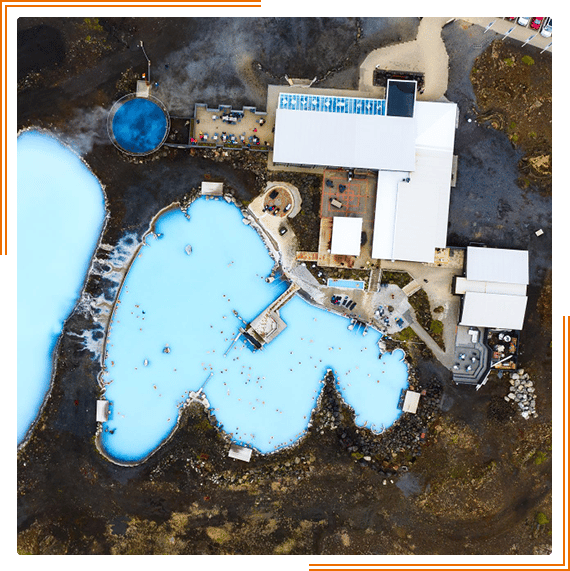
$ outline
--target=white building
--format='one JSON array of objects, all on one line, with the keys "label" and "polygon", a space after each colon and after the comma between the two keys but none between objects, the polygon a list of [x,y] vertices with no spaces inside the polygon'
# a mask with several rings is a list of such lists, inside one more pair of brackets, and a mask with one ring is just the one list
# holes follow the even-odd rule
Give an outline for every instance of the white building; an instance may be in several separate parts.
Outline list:
[{"label": "white building", "polygon": [[527,302],[527,286],[529,282],[529,264],[528,251],[472,247],[467,247],[466,276],[456,279],[455,293],[464,296],[460,325],[501,329],[522,330]]},{"label": "white building", "polygon": [[[446,248],[447,228],[457,110],[456,104],[445,102],[415,102],[415,89],[410,90],[402,112],[413,116],[390,116],[386,114],[386,101],[372,98],[325,95],[322,89],[313,91],[306,89],[301,93],[285,91],[279,93],[276,111],[273,163],[368,169],[379,171],[372,243],[372,258],[434,263],[435,248]],[[391,82],[388,87],[388,102],[392,91],[401,100],[407,94],[395,93],[395,85],[408,82]]]},{"label": "white building", "polygon": [[362,218],[340,217],[336,215],[333,219],[331,250],[331,254],[340,255],[344,255],[359,256],[361,247],[362,223]]}]

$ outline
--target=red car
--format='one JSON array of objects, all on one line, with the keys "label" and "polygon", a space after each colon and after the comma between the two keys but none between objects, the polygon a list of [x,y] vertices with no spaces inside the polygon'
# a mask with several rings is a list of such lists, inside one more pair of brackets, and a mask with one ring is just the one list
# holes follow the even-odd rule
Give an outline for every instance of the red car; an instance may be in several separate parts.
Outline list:
[{"label": "red car", "polygon": [[531,20],[530,26],[532,29],[539,30],[541,26],[542,22],[544,18],[542,17],[532,17]]}]

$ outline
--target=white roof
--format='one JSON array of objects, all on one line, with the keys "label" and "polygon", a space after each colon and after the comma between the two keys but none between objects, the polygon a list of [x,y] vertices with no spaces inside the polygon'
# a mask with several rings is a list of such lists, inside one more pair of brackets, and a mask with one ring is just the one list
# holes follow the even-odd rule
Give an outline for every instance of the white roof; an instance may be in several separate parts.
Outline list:
[{"label": "white roof", "polygon": [[[276,113],[273,159],[274,163],[284,163],[371,169],[376,170],[413,170],[415,166],[415,120],[411,118],[339,112],[318,111],[296,108],[283,108],[278,104]],[[286,94],[279,93],[280,98]]]},{"label": "white roof", "polygon": [[333,222],[331,248],[331,254],[359,256],[361,247],[362,218],[337,217],[333,217]]},{"label": "white roof", "polygon": [[457,114],[457,104],[449,102],[436,102],[416,101],[415,110],[416,127],[417,131],[416,146],[422,148],[430,148],[435,150],[452,151],[454,147],[455,129]]},{"label": "white roof", "polygon": [[470,281],[463,277],[456,277],[455,292],[457,294],[464,294],[468,292],[491,293],[505,295],[518,295],[522,296],[526,295],[527,286],[522,284],[514,284],[498,282],[482,281]]},{"label": "white roof", "polygon": [[529,264],[528,251],[475,247],[468,247],[467,252],[467,257],[466,276],[468,280],[473,280],[488,281],[527,285],[529,282]]},{"label": "white roof", "polygon": [[378,175],[374,221],[374,225],[372,243],[372,258],[377,259],[394,259],[394,247],[395,225],[397,209],[398,189],[399,184],[408,176],[408,173],[395,171],[379,171]]},{"label": "white roof", "polygon": [[[273,160],[276,163],[285,163],[372,169],[379,171],[372,250],[372,258],[425,262],[433,262],[436,248],[446,247],[451,177],[457,110],[455,103],[415,101],[414,118],[385,116],[385,101],[378,99],[329,96],[308,91],[302,94],[281,92],[277,103]],[[409,177],[411,182],[402,184],[402,180]],[[372,111],[363,112],[369,105]]]},{"label": "white roof", "polygon": [[420,397],[420,393],[408,390],[406,393],[404,402],[402,408],[403,412],[416,413],[418,406]]},{"label": "white roof", "polygon": [[223,194],[223,183],[219,182],[211,182],[203,181],[201,184],[201,189],[202,195],[211,196],[218,196]]},{"label": "white roof", "polygon": [[[433,263],[436,248],[446,248],[451,176],[457,105],[449,103],[416,102],[415,117],[417,124],[416,153],[416,163],[414,172],[379,172],[377,192],[372,253],[373,258]],[[410,177],[410,182],[403,181]]]},{"label": "white roof", "polygon": [[460,325],[475,326],[502,329],[513,329],[518,330],[522,329],[523,325],[527,301],[527,297],[518,295],[507,295],[473,292],[467,292],[464,297],[464,302],[462,315]]},{"label": "white roof", "polygon": [[109,400],[97,400],[96,413],[96,422],[107,422],[109,414]]},{"label": "white roof", "polygon": [[235,444],[231,444],[228,456],[232,458],[247,462],[249,462],[252,454],[252,448],[243,447]]}]

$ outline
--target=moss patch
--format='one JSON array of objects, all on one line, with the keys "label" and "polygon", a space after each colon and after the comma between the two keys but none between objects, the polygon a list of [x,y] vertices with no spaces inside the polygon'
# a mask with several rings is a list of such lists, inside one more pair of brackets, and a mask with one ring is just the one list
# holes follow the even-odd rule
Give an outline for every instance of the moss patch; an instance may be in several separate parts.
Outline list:
[{"label": "moss patch", "polygon": [[381,282],[383,284],[394,284],[402,288],[404,287],[412,281],[412,277],[406,272],[390,271],[382,271]]}]

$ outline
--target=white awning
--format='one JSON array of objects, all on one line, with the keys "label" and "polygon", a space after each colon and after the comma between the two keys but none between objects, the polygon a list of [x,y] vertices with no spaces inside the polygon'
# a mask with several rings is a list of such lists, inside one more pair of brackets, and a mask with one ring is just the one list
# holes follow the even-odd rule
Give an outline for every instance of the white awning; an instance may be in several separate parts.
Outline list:
[{"label": "white awning", "polygon": [[464,294],[468,292],[491,293],[505,295],[516,295],[525,296],[526,292],[527,286],[522,284],[516,284],[485,281],[476,281],[468,280],[463,277],[459,277],[456,279],[455,294]]}]

